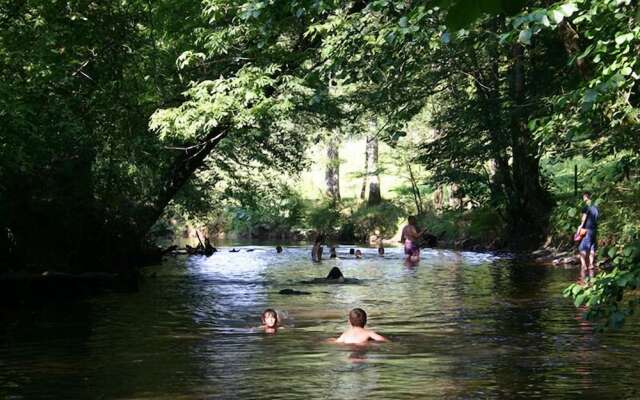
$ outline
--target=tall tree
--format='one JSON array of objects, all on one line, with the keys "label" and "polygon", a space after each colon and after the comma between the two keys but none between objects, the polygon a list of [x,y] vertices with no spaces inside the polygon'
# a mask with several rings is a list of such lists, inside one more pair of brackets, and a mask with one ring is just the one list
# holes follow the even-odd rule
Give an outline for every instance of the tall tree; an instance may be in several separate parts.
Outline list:
[{"label": "tall tree", "polygon": [[367,138],[368,158],[368,172],[370,176],[369,183],[369,192],[367,201],[369,205],[375,205],[381,203],[382,199],[380,186],[379,161],[379,144],[377,136],[371,136]]},{"label": "tall tree", "polygon": [[340,157],[339,153],[340,141],[335,135],[332,134],[327,145],[327,160],[325,176],[325,180],[327,188],[327,195],[331,198],[334,203],[340,201],[341,198],[340,193]]},{"label": "tall tree", "polygon": [[365,140],[364,165],[364,169],[362,179],[362,183],[360,193],[360,199],[365,200],[366,198],[369,179],[369,172],[370,160],[371,156],[370,151],[369,136],[366,136]]}]

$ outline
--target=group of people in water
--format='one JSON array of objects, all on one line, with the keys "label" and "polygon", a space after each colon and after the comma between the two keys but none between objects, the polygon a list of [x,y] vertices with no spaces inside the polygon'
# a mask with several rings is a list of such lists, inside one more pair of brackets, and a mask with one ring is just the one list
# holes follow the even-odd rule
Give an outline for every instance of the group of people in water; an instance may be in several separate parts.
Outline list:
[{"label": "group of people in water", "polygon": [[[367,314],[362,308],[353,308],[348,315],[349,327],[339,337],[328,339],[328,342],[346,344],[364,344],[370,341],[388,341],[388,339],[372,330],[365,328],[367,321]],[[409,216],[407,225],[402,230],[401,239],[406,257],[406,261],[417,263],[420,258],[420,247],[425,244],[424,237],[426,230],[419,230],[416,225],[416,220],[415,216]],[[261,317],[262,328],[266,333],[275,334],[280,326],[280,319],[276,310],[269,308],[262,312]],[[325,278],[318,278],[304,283],[348,283],[339,267],[333,267]],[[320,234],[316,237],[311,254],[313,261],[318,262],[322,260],[324,236]],[[349,254],[358,259],[363,257],[361,250],[351,248]],[[305,293],[286,288],[281,294],[300,294]],[[336,247],[332,246],[330,250],[330,258],[338,258]],[[380,242],[378,249],[378,256],[384,256],[384,248]],[[351,279],[350,282],[357,282],[357,279]],[[280,247],[278,253],[282,252]]]},{"label": "group of people in water", "polygon": [[[419,230],[417,226],[417,220],[415,216],[409,216],[407,223],[402,230],[400,242],[404,245],[404,252],[407,257],[406,260],[417,263],[420,259],[420,249],[425,246],[434,247],[437,243],[437,238],[433,235],[427,232],[427,229]],[[320,234],[316,238],[312,250],[312,260],[317,262],[322,260],[323,251],[324,235]],[[359,250],[351,248],[349,254],[355,256],[356,260],[363,257],[363,253]],[[331,246],[330,251],[330,258],[338,258],[337,251],[335,246]],[[378,246],[378,256],[384,256],[385,250],[381,241]]]},{"label": "group of people in water", "polygon": [[[339,337],[327,339],[327,342],[334,343],[360,345],[373,341],[384,342],[390,340],[372,330],[365,328],[367,321],[367,314],[362,308],[353,308],[348,315],[348,320],[349,326]],[[262,328],[266,333],[275,334],[280,327],[278,314],[274,309],[268,308],[263,311],[261,315]]]}]

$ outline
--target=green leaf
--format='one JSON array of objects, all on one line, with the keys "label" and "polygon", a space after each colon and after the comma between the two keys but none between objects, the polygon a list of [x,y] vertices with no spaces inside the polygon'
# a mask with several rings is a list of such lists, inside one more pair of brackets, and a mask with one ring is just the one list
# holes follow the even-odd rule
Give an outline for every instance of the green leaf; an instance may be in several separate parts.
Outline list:
[{"label": "green leaf", "polygon": [[550,16],[552,20],[553,21],[557,24],[561,23],[562,22],[564,18],[564,14],[557,10],[551,10],[550,12]]},{"label": "green leaf", "polygon": [[583,293],[575,297],[574,303],[575,307],[578,307],[582,305],[583,304],[587,294]]},{"label": "green leaf", "polygon": [[633,33],[625,33],[627,34],[622,34],[615,37],[615,43],[619,45],[620,45],[628,41],[631,41],[634,37]]},{"label": "green leaf", "polygon": [[521,43],[529,45],[531,44],[532,31],[530,30],[531,29],[521,30],[518,37],[518,41]]},{"label": "green leaf", "polygon": [[578,10],[577,6],[573,3],[568,3],[560,6],[560,11],[564,16],[569,17]]}]

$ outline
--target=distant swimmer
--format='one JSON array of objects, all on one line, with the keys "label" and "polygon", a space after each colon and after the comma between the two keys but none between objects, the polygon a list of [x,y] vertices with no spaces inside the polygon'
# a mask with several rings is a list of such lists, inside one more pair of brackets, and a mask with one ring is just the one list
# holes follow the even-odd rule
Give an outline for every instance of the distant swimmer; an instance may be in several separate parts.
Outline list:
[{"label": "distant swimmer", "polygon": [[283,252],[283,248],[279,245],[277,246],[276,247],[276,251],[278,254]]},{"label": "distant swimmer", "polygon": [[363,253],[362,255],[361,249],[360,251],[359,249],[355,251],[355,257],[356,259],[360,259],[363,258]]},{"label": "distant swimmer", "polygon": [[366,329],[365,327],[367,320],[367,315],[365,311],[360,308],[354,308],[349,313],[348,317],[349,323],[349,327],[341,336],[336,339],[330,339],[330,342],[348,344],[365,344],[370,341],[376,341],[383,342],[389,340],[383,336],[378,334],[372,330]]},{"label": "distant swimmer", "polygon": [[328,274],[326,278],[328,280],[337,280],[343,282],[344,282],[345,279],[342,272],[341,271],[338,267],[333,267]]},{"label": "distant swimmer", "polygon": [[330,258],[337,258],[336,246],[332,246],[330,250]]},{"label": "distant swimmer", "polygon": [[306,284],[358,284],[363,282],[355,278],[345,278],[341,270],[337,267],[333,267],[325,278],[315,278],[311,280],[305,281],[300,282]]},{"label": "distant swimmer", "polygon": [[228,252],[237,253],[235,252],[240,252],[240,250],[238,249],[232,248],[234,249],[232,249]]}]

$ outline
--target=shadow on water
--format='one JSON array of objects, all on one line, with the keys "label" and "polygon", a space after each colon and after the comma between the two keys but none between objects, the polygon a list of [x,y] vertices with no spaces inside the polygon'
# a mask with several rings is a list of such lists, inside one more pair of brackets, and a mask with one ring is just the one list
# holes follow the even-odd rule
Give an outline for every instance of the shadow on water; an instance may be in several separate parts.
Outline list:
[{"label": "shadow on water", "polygon": [[[637,353],[640,348],[635,319],[621,332],[598,336],[569,301],[561,296],[562,289],[577,276],[577,270],[560,270],[524,264],[483,254],[427,250],[418,266],[404,266],[400,248],[387,249],[386,257],[378,257],[374,249],[365,249],[363,259],[334,259],[312,264],[308,247],[289,247],[280,255],[267,246],[250,246],[255,251],[219,252],[210,257],[178,257],[144,273],[147,278],[137,293],[110,293],[70,304],[23,308],[3,308],[0,332],[0,396],[21,399],[53,398],[220,399],[245,398],[291,399],[328,398],[374,398],[397,399],[430,398],[545,399],[638,398]],[[368,312],[369,327],[391,338],[392,342],[357,347],[326,344],[325,339],[338,336],[346,327],[348,310],[360,306]],[[336,266],[348,277],[358,279],[360,284],[306,284],[308,295],[290,296],[280,294],[281,289],[325,275]],[[259,329],[261,312],[268,307],[277,309],[285,328],[269,336]]]}]

